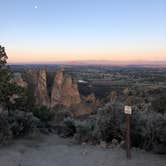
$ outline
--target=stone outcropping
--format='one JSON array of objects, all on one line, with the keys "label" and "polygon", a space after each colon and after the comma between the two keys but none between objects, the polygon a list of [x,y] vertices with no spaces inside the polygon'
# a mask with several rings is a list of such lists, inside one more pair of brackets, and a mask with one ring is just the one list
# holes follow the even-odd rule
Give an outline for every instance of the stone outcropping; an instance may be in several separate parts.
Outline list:
[{"label": "stone outcropping", "polygon": [[77,85],[77,81],[71,78],[71,76],[68,76],[64,75],[64,73],[63,69],[59,69],[61,70],[58,70],[54,79],[54,82],[51,95],[51,107],[55,107],[57,105],[63,105],[67,107],[70,107],[72,105],[77,104],[81,102],[80,96]]},{"label": "stone outcropping", "polygon": [[11,81],[11,82],[16,84],[21,87],[26,88],[27,87],[27,83],[23,80],[21,73],[14,73],[13,78]]},{"label": "stone outcropping", "polygon": [[64,74],[64,73],[63,69],[59,69],[56,73],[54,78],[53,83],[51,90],[50,96],[49,97],[48,91],[47,80],[47,76],[46,69],[41,69],[37,70],[29,70],[26,75],[30,75],[26,78],[30,79],[29,82],[31,82],[31,86],[34,86],[34,93],[36,101],[36,104],[40,106],[46,106],[49,108],[53,108],[60,105],[62,106],[69,107],[73,105],[78,104],[81,102],[80,96],[77,85],[77,81],[70,76]]},{"label": "stone outcropping", "polygon": [[36,104],[40,106],[44,106],[49,107],[50,105],[50,103],[47,89],[47,85],[46,70],[44,69],[40,69],[38,73],[38,77],[35,91]]},{"label": "stone outcropping", "polygon": [[96,98],[94,94],[95,93],[92,93],[86,96],[83,96],[83,101],[86,103],[95,103],[96,102]]}]

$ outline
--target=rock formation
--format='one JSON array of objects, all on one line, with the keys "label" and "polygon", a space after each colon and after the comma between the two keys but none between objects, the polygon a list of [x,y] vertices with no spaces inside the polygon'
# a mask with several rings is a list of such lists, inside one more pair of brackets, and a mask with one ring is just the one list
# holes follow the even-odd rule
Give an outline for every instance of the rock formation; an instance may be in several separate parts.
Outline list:
[{"label": "rock formation", "polygon": [[73,117],[79,117],[89,115],[93,112],[94,112],[96,108],[95,105],[92,104],[80,103],[79,104],[73,105],[70,107],[70,112]]},{"label": "rock formation", "polygon": [[39,71],[40,70],[34,69],[28,69],[23,76],[30,87],[31,85],[31,88],[35,88],[37,84],[38,78],[39,73],[38,75]]},{"label": "rock formation", "polygon": [[72,78],[70,77],[72,76],[65,75],[63,69],[59,69],[56,73],[55,77],[54,78],[50,96],[48,94],[47,78],[46,69],[40,69],[38,70],[28,70],[26,74],[25,74],[27,82],[28,82],[29,88],[33,88],[34,94],[36,100],[36,104],[39,106],[46,106],[49,108],[53,108],[60,105],[62,106],[69,107],[75,104],[77,104],[81,102],[80,96],[77,85],[77,81]]},{"label": "rock formation", "polygon": [[26,88],[27,87],[27,83],[23,80],[21,73],[14,73],[14,75],[12,76],[14,76],[12,80],[11,81],[11,82],[16,84],[21,87]]},{"label": "rock formation", "polygon": [[94,93],[92,93],[86,96],[83,96],[83,101],[86,103],[95,103],[96,102],[96,98]]},{"label": "rock formation", "polygon": [[36,104],[40,106],[45,106],[49,107],[50,105],[49,97],[48,94],[47,89],[47,85],[46,70],[44,69],[40,69],[38,73],[38,75],[36,87],[35,92]]},{"label": "rock formation", "polygon": [[52,108],[58,105],[62,105],[66,107],[69,107],[75,104],[77,104],[81,102],[79,93],[76,80],[72,79],[71,76],[64,75],[64,73],[63,69],[59,69],[61,70],[58,70],[54,79],[54,81],[51,96],[51,106]]}]

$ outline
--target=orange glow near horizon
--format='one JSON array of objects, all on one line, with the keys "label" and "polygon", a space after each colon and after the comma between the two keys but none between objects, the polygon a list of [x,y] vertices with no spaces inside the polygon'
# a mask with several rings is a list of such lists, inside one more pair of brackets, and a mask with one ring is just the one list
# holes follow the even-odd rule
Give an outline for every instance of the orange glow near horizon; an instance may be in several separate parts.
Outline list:
[{"label": "orange glow near horizon", "polygon": [[160,50],[116,50],[108,52],[102,50],[94,51],[90,50],[86,51],[81,51],[77,50],[66,52],[68,51],[46,51],[48,50],[42,51],[38,51],[22,50],[18,50],[10,49],[12,50],[7,50],[8,58],[9,56],[8,62],[11,63],[50,63],[64,61],[72,61],[91,60],[105,60],[125,62],[136,61],[166,61],[166,49]]}]

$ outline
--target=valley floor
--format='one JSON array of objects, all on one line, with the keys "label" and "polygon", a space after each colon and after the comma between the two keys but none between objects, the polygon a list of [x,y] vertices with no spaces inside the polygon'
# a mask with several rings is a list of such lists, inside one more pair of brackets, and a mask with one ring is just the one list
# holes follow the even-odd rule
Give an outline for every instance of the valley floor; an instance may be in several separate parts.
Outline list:
[{"label": "valley floor", "polygon": [[39,139],[24,139],[15,141],[15,143],[9,146],[0,148],[0,166],[166,166],[166,155],[156,155],[142,151],[133,151],[131,160],[126,159],[125,151],[121,149],[104,149],[100,147],[93,146],[87,145],[77,145],[73,144],[71,140],[67,139],[62,139],[55,135],[48,136],[43,136]]}]

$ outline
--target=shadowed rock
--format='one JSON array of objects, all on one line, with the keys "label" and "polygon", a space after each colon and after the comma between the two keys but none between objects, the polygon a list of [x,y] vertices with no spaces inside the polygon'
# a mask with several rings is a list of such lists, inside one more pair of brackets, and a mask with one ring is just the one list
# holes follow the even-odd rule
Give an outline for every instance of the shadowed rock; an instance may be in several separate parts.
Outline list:
[{"label": "shadowed rock", "polygon": [[40,69],[38,75],[37,83],[35,92],[36,104],[40,106],[45,106],[49,107],[50,103],[47,90],[47,85],[46,74],[46,70],[44,69]]}]

